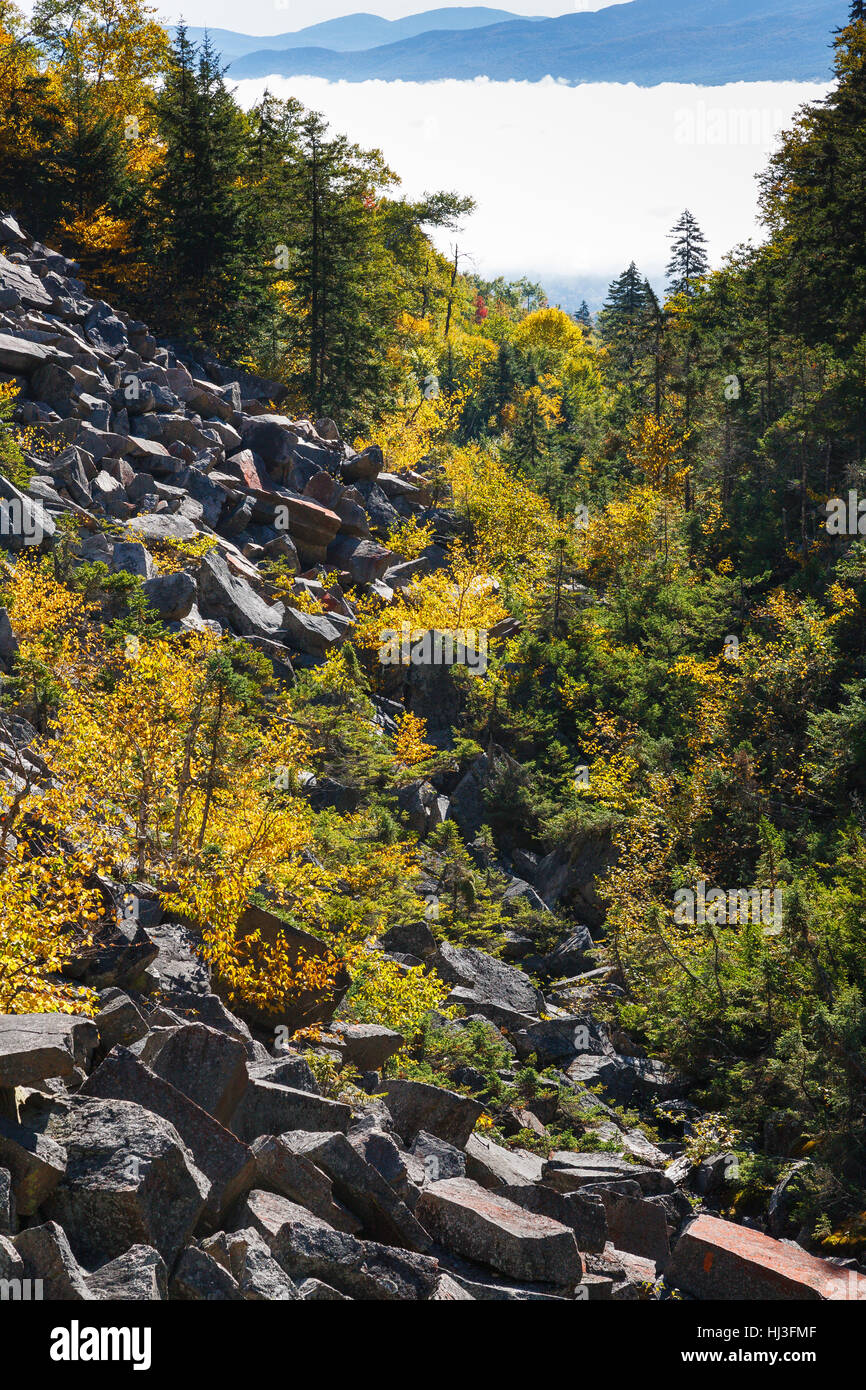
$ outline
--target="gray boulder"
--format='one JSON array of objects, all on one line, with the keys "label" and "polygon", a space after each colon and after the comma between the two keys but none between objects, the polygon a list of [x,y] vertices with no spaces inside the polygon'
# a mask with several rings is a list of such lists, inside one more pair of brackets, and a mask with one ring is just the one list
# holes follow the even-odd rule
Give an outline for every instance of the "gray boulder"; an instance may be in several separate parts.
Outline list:
[{"label": "gray boulder", "polygon": [[292,1152],[306,1156],[331,1179],[336,1196],[361,1219],[366,1234],[384,1243],[424,1253],[432,1244],[428,1234],[376,1169],[366,1162],[342,1133],[296,1133],[282,1136]]},{"label": "gray boulder", "polygon": [[310,1094],[305,1091],[271,1083],[254,1077],[250,1081],[241,1102],[232,1118],[232,1129],[243,1141],[250,1142],[266,1134],[281,1134],[294,1130],[325,1132],[338,1130],[345,1133],[351,1118],[351,1111],[349,1107],[334,1100]]},{"label": "gray boulder", "polygon": [[48,1136],[0,1118],[0,1164],[11,1174],[14,1199],[18,1213],[23,1216],[32,1216],[56,1187],[66,1171],[67,1162],[65,1150]]},{"label": "gray boulder", "polygon": [[119,541],[114,544],[111,563],[112,572],[124,571],[150,581],[155,576],[156,572],[152,558],[142,542],[125,542]]},{"label": "gray boulder", "polygon": [[226,1033],[200,1023],[193,1023],[151,1036],[154,1040],[145,1042],[140,1053],[141,1060],[156,1074],[169,1083],[222,1124],[229,1122],[243,1096],[248,1083],[247,1051],[242,1041]]},{"label": "gray boulder", "polygon": [[82,1269],[71,1247],[65,1231],[53,1221],[25,1230],[15,1237],[13,1244],[24,1265],[24,1277],[42,1282],[42,1296],[49,1301],[90,1301],[93,1297],[86,1280],[86,1271]]},{"label": "gray boulder", "polygon": [[422,1194],[418,1206],[419,1217],[442,1244],[456,1254],[479,1262],[519,1279],[545,1281],[561,1287],[573,1287],[581,1280],[583,1267],[573,1231],[548,1217],[527,1210],[467,1179],[451,1179],[428,1186]]},{"label": "gray boulder", "polygon": [[181,571],[174,573],[154,576],[144,583],[143,590],[148,602],[164,621],[179,621],[188,615],[196,602],[197,590],[195,581],[189,574]]},{"label": "gray boulder", "polygon": [[239,1286],[229,1271],[212,1256],[197,1246],[189,1246],[180,1256],[171,1279],[170,1292],[172,1301],[243,1301]]},{"label": "gray boulder", "polygon": [[651,1195],[673,1191],[673,1184],[664,1173],[652,1168],[631,1163],[608,1153],[583,1153],[567,1151],[556,1151],[544,1164],[542,1182],[559,1192],[573,1192],[587,1185],[605,1182],[628,1180],[636,1182],[644,1194]]},{"label": "gray boulder", "polygon": [[281,1195],[302,1206],[334,1228],[352,1234],[361,1232],[362,1222],[334,1198],[332,1181],[303,1151],[295,1151],[292,1143],[293,1135],[289,1133],[279,1136],[265,1135],[253,1142],[252,1149],[256,1165],[255,1187]]},{"label": "gray boulder", "polygon": [[142,1302],[149,1301],[165,1301],[168,1296],[168,1276],[165,1263],[158,1251],[147,1245],[134,1245],[125,1253],[84,1277],[92,1298],[97,1300]]},{"label": "gray boulder", "polygon": [[354,1065],[360,1072],[379,1071],[387,1060],[396,1054],[405,1045],[405,1038],[399,1033],[380,1025],[337,1022],[331,1025],[331,1031],[337,1034],[344,1062]]},{"label": "gray boulder", "polygon": [[86,1066],[98,1042],[98,1034],[94,1023],[88,1018],[64,1014],[0,1015],[0,1087],[28,1086],[37,1087],[45,1080],[54,1077],[70,1077],[77,1066]]},{"label": "gray boulder", "polygon": [[521,1185],[530,1185],[540,1182],[544,1165],[542,1159],[524,1150],[508,1150],[483,1135],[472,1134],[465,1146],[467,1176],[482,1186],[492,1190]]},{"label": "gray boulder", "polygon": [[266,1244],[255,1230],[248,1228],[231,1233],[222,1232],[202,1243],[202,1250],[223,1266],[233,1277],[244,1301],[300,1301],[301,1293],[272,1257]]},{"label": "gray boulder", "polygon": [[210,1229],[214,1228],[223,1213],[253,1183],[254,1163],[250,1150],[189,1097],[151,1070],[126,1049],[116,1048],[84,1083],[78,1094],[108,1100],[132,1102],[166,1121],[182,1140],[198,1170],[208,1182],[205,1210],[200,1214],[203,1224]]},{"label": "gray boulder", "polygon": [[131,518],[126,524],[126,530],[130,539],[139,539],[145,543],[156,543],[168,541],[191,541],[198,535],[194,523],[181,515],[162,512],[161,513],[145,514]]},{"label": "gray boulder", "polygon": [[204,556],[199,572],[199,607],[205,616],[214,618],[230,627],[241,636],[275,637],[283,626],[283,608],[280,604],[271,607],[260,597],[246,580],[232,574],[223,558],[216,551]]},{"label": "gray boulder", "polygon": [[254,1228],[263,1238],[275,1259],[293,1280],[318,1279],[350,1297],[370,1301],[428,1301],[437,1288],[440,1273],[437,1261],[423,1255],[401,1251],[334,1230],[300,1206],[274,1194],[256,1191],[250,1194],[240,1214],[241,1222]]},{"label": "gray boulder", "polygon": [[154,1246],[171,1265],[195,1227],[205,1207],[210,1186],[172,1124],[138,1104],[122,1100],[78,1099],[64,1112],[50,1115],[48,1133],[67,1150],[68,1164],[64,1180],[44,1205],[45,1215],[61,1224],[78,1259],[93,1268],[126,1252],[134,1243]]},{"label": "gray boulder", "polygon": [[458,947],[443,941],[435,961],[435,968],[443,979],[457,987],[459,1001],[467,1006],[469,1012],[479,1013],[506,1026],[525,1025],[544,1008],[544,997],[524,972],[490,956],[476,947]]},{"label": "gray boulder", "polygon": [[110,305],[103,301],[96,301],[85,320],[84,331],[91,344],[97,349],[113,358],[121,356],[128,344],[126,325],[116,315]]},{"label": "gray boulder", "polygon": [[399,1079],[386,1079],[381,1084],[381,1092],[397,1132],[407,1144],[411,1143],[422,1129],[460,1148],[465,1146],[483,1109],[480,1103],[449,1090],[426,1083]]}]

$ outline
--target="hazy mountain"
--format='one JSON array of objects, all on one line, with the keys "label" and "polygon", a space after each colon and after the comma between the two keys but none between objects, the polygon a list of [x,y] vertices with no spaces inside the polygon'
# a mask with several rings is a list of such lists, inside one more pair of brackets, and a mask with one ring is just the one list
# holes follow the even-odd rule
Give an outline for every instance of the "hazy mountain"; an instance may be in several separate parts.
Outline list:
[{"label": "hazy mountain", "polygon": [[[373,14],[359,13],[314,24],[297,31],[266,37],[250,35],[218,28],[207,28],[213,43],[227,61],[251,53],[319,47],[335,52],[360,51],[410,38],[425,33],[443,30],[460,31],[491,25],[523,18],[509,11],[482,7],[435,9],[392,21]],[[206,31],[203,27],[189,26],[188,33],[193,42],[200,42]],[[539,22],[529,18],[528,23]]]},{"label": "hazy mountain", "polygon": [[362,51],[338,53],[323,46],[253,52],[233,62],[230,74],[237,78],[302,74],[357,81],[372,79],[425,81],[484,76],[500,80],[539,80],[549,75],[570,82],[632,82],[647,86],[674,81],[710,85],[739,80],[781,80],[826,81],[831,74],[829,32],[846,21],[847,0],[632,0],[601,11],[539,20],[516,19],[466,30],[429,31]]}]

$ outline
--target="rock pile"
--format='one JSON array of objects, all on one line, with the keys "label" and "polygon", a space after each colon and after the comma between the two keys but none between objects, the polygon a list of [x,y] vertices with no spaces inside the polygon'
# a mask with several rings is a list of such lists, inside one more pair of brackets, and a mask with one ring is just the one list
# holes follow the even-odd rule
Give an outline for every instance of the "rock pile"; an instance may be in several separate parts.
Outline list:
[{"label": "rock pile", "polygon": [[[535,1153],[504,1148],[475,1127],[485,1107],[472,1095],[417,1081],[382,1079],[378,1071],[404,1041],[397,1033],[370,1025],[335,1024],[310,1057],[287,1046],[271,1049],[214,994],[184,928],[165,922],[151,901],[136,924],[150,962],[127,987],[106,986],[95,1019],[58,1015],[0,1016],[0,1278],[11,1291],[28,1282],[48,1300],[444,1300],[593,1301],[667,1297],[674,1288],[690,1298],[830,1299],[866,1297],[866,1278],[786,1243],[696,1210],[714,1164],[691,1165],[677,1143],[657,1148],[586,1087],[588,1058],[600,1077],[606,1065],[631,1066],[633,1104],[674,1084],[615,1051],[605,1031],[586,1016],[538,1017],[544,999],[526,1000],[521,1026],[490,1023],[490,1014],[511,1009],[522,972],[473,950],[450,947],[443,955],[458,978],[484,979],[481,1019],[520,1056],[533,1044],[556,1058],[564,1088],[597,1116],[606,1151]],[[349,1103],[323,1094],[310,1065],[318,1051],[364,1072],[364,1086]]]},{"label": "rock pile", "polygon": [[[414,482],[385,472],[378,446],[359,453],[342,441],[333,420],[290,419],[278,412],[286,387],[210,360],[197,361],[156,340],[145,324],[88,295],[75,263],[26,236],[11,215],[0,216],[0,383],[14,383],[20,395],[15,418],[33,429],[30,482],[22,489],[0,476],[0,544],[11,550],[53,544],[58,517],[71,512],[84,528],[83,557],[143,577],[147,598],[163,619],[186,630],[214,624],[260,646],[283,678],[344,642],[355,621],[351,591],[373,591],[386,603],[413,575],[441,564],[445,552],[435,544],[418,560],[404,563],[382,542],[400,517],[434,522],[437,535],[447,541],[455,521],[448,510],[432,506],[428,482],[419,474]],[[280,560],[296,578],[293,592],[319,599],[323,613],[276,601],[261,569],[262,562]],[[214,546],[203,558],[192,553],[182,572],[159,575],[151,551],[166,543],[192,543],[208,537]],[[320,579],[336,572],[339,580],[325,588]]]},{"label": "rock pile", "polygon": [[[631,1300],[679,1291],[693,1299],[866,1297],[860,1270],[814,1259],[792,1243],[717,1218],[711,1201],[724,1187],[729,1154],[690,1162],[683,1137],[695,1115],[676,1076],[600,1025],[587,1008],[588,991],[607,979],[594,963],[590,930],[576,922],[546,957],[517,930],[506,934],[508,960],[437,941],[423,919],[392,928],[379,944],[393,961],[437,972],[467,1015],[454,1026],[484,1028],[511,1060],[497,1075],[511,1085],[529,1060],[553,1082],[497,1117],[506,1135],[536,1137],[538,1149],[504,1147],[484,1132],[487,1078],[470,1065],[455,1069],[450,1087],[381,1075],[405,1040],[386,1028],[333,1022],[343,991],[305,999],[302,1018],[327,1030],[311,1056],[273,1041],[303,1020],[230,1013],[196,952],[192,932],[164,918],[156,889],[136,883],[130,912],[66,973],[99,991],[98,1016],[0,1016],[0,1292],[4,1298],[31,1280],[48,1300],[519,1300]],[[372,591],[386,604],[414,573],[442,564],[458,520],[434,499],[425,476],[391,477],[376,447],[355,452],[330,420],[293,420],[279,413],[282,386],[160,344],[144,325],[90,297],[72,262],[27,237],[9,215],[0,217],[0,382],[15,382],[18,423],[34,427],[23,485],[0,476],[0,545],[11,551],[54,545],[59,518],[68,512],[81,522],[80,557],[137,575],[154,609],[177,631],[217,627],[258,645],[283,681],[348,639],[355,621],[355,595]],[[504,902],[543,913],[563,901],[595,929],[602,919],[593,884],[609,861],[609,846],[589,840],[567,862],[517,851]],[[506,754],[493,747],[444,783],[414,782],[400,791],[401,807],[420,836],[451,815],[469,840],[484,821],[484,791]],[[402,565],[383,542],[398,517],[433,521],[438,541],[417,561]],[[30,730],[20,718],[0,736],[0,776],[40,775]],[[406,704],[446,727],[454,715],[437,673],[411,671]],[[586,1151],[552,1151],[547,1129],[563,1104],[581,1118]],[[319,598],[323,613],[275,600],[263,564],[277,558],[294,574],[294,594]],[[311,1064],[318,1058],[362,1081],[326,1095]],[[238,930],[293,933],[261,908],[250,908]],[[671,1140],[656,1145],[621,1107],[654,1123],[664,1114]],[[181,569],[160,574],[154,556],[166,544],[180,547]],[[14,658],[15,634],[0,611],[0,666]],[[342,808],[351,788],[316,787],[320,801]],[[298,931],[292,943],[310,955],[322,944]],[[771,1220],[784,1233],[786,1204],[780,1191]],[[102,884],[109,916],[124,890]],[[436,907],[433,871],[421,896]],[[379,701],[383,722],[403,707]]]}]

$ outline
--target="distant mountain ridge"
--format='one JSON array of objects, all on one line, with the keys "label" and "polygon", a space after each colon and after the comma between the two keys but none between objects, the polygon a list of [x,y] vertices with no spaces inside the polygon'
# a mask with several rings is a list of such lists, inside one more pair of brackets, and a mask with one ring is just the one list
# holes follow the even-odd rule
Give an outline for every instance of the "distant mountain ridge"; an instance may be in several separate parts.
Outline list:
[{"label": "distant mountain ridge", "polygon": [[321,76],[333,80],[362,81],[372,79],[418,81],[451,79],[540,80],[548,76],[573,84],[592,82],[632,82],[645,87],[671,81],[707,85],[739,81],[787,80],[824,82],[832,76],[829,33],[846,22],[848,0],[629,0],[600,11],[573,13],[550,19],[510,19],[480,27],[430,30],[371,48],[342,52],[325,47],[257,50],[231,61],[230,73],[233,78],[303,75]]},{"label": "distant mountain ridge", "polygon": [[256,52],[285,51],[300,48],[320,47],[332,52],[362,51],[438,30],[460,31],[523,19],[530,23],[538,21],[506,10],[483,7],[457,7],[431,10],[396,20],[390,20],[369,13],[358,13],[317,23],[293,32],[263,37],[223,29],[188,26],[188,34],[193,42],[199,43],[207,32],[215,46],[227,61]]}]

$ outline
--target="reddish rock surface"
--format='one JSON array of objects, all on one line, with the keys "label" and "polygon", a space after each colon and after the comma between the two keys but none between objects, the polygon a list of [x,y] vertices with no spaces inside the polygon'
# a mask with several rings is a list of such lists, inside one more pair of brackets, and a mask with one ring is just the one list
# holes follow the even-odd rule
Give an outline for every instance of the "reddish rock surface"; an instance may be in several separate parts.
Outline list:
[{"label": "reddish rock surface", "polygon": [[667,1282],[701,1299],[744,1300],[825,1300],[866,1299],[866,1277],[836,1267],[799,1249],[759,1232],[703,1214],[695,1219],[681,1237],[666,1273]]}]

